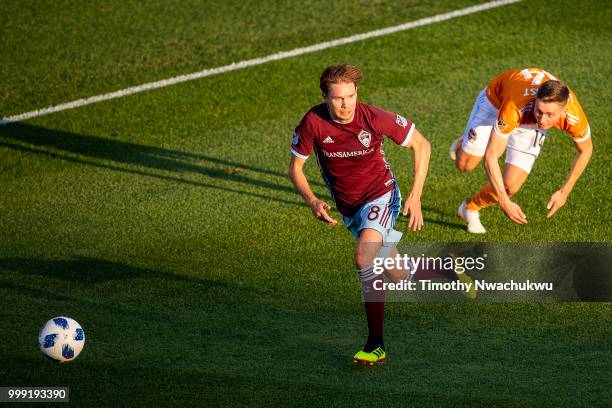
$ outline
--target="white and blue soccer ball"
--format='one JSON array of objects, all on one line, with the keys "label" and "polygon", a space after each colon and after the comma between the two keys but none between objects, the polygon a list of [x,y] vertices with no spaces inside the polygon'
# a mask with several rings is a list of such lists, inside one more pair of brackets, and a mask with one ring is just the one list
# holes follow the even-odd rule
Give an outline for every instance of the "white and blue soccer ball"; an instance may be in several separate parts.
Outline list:
[{"label": "white and blue soccer ball", "polygon": [[67,317],[60,316],[50,319],[41,330],[39,336],[39,342],[41,350],[46,356],[55,361],[61,363],[74,360],[81,352],[85,343],[85,336],[83,328],[74,319]]}]

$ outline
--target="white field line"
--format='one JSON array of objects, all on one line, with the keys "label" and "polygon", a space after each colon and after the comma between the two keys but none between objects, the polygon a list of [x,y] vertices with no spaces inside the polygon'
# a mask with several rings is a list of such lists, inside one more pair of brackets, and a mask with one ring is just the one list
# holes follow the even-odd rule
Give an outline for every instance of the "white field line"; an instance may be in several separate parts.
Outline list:
[{"label": "white field line", "polygon": [[522,0],[497,0],[433,16],[402,24],[321,43],[309,46],[281,52],[258,58],[251,59],[215,68],[208,69],[193,73],[131,87],[113,92],[76,100],[69,102],[3,118],[0,119],[0,125],[21,121],[61,111],[73,109],[83,106],[160,88],[219,74],[305,54],[386,35],[416,28],[472,14],[521,1]]}]

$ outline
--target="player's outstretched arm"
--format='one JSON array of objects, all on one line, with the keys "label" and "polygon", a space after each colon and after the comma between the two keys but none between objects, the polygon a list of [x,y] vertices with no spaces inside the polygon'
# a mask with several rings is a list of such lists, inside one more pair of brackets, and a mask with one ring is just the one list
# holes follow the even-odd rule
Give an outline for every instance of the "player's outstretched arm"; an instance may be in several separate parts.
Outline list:
[{"label": "player's outstretched arm", "polygon": [[299,193],[310,208],[316,218],[333,225],[337,224],[337,220],[330,217],[327,211],[331,208],[325,201],[317,198],[312,191],[306,178],[303,171],[303,166],[306,161],[292,154],[288,172],[289,177],[297,191]]},{"label": "player's outstretched arm", "polygon": [[592,156],[593,149],[592,140],[590,138],[582,142],[574,142],[577,151],[569,172],[568,176],[562,187],[551,196],[548,202],[547,207],[548,211],[547,218],[551,217],[566,203],[567,199],[575,184],[586,168]]},{"label": "player's outstretched arm", "polygon": [[502,174],[498,161],[505,150],[507,145],[507,139],[498,136],[493,129],[485,153],[484,166],[486,170],[487,176],[498,198],[498,203],[508,218],[519,224],[526,224],[527,220],[526,216],[523,212],[519,205],[511,201],[506,191]]},{"label": "player's outstretched arm", "polygon": [[411,148],[414,154],[414,177],[411,191],[404,205],[403,212],[404,217],[410,213],[409,228],[415,231],[420,230],[423,225],[423,219],[421,207],[421,199],[423,188],[428,170],[431,151],[430,143],[423,137],[418,130],[414,129],[410,141],[406,147]]}]

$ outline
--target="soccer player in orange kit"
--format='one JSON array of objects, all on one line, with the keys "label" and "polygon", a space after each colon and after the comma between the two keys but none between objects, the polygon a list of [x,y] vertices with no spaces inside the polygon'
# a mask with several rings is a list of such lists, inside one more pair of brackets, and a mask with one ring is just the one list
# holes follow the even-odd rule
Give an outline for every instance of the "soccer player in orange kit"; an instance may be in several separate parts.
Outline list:
[{"label": "soccer player in orange kit", "polygon": [[[458,209],[458,214],[467,224],[468,233],[486,233],[479,219],[479,210],[498,203],[508,218],[519,224],[527,224],[527,219],[520,206],[511,200],[525,182],[539,153],[549,129],[556,128],[568,133],[572,138],[577,152],[565,183],[549,198],[547,219],[551,217],[565,204],[572,189],[586,167],[592,155],[592,143],[590,126],[576,96],[564,83],[540,68],[526,68],[506,71],[493,79],[477,98],[463,135],[452,144],[450,154],[461,172],[473,171],[484,157],[484,164],[490,183],[482,187],[480,191],[463,202]],[[498,160],[505,150],[506,156],[503,174],[499,166]]]}]

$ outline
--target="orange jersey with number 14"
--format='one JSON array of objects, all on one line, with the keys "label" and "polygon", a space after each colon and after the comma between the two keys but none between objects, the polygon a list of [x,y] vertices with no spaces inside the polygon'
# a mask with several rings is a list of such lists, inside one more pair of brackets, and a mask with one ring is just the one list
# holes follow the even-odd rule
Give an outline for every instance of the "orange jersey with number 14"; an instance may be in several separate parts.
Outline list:
[{"label": "orange jersey with number 14", "polygon": [[[507,71],[494,78],[487,87],[486,93],[489,100],[499,111],[494,128],[496,133],[502,137],[507,138],[513,130],[523,125],[532,126],[537,123],[534,114],[534,109],[536,94],[541,84],[549,80],[556,80],[554,76],[540,68],[528,68]],[[581,106],[575,94],[570,88],[570,94],[565,113],[554,127],[569,133],[575,142],[580,142],[589,139],[591,134],[589,124]]]}]

